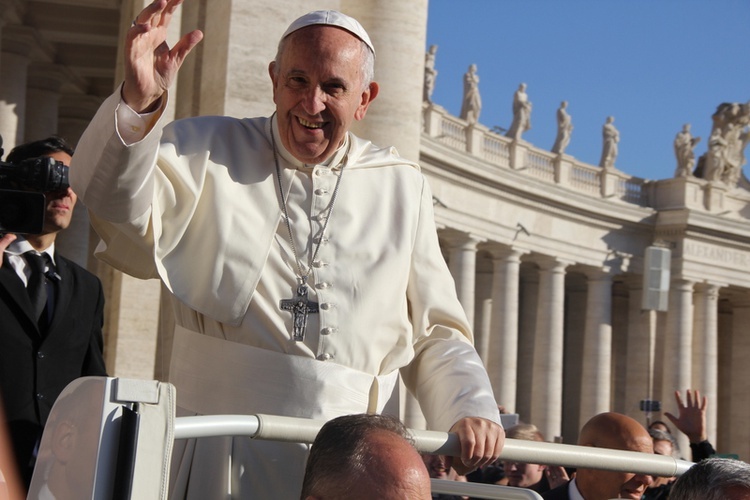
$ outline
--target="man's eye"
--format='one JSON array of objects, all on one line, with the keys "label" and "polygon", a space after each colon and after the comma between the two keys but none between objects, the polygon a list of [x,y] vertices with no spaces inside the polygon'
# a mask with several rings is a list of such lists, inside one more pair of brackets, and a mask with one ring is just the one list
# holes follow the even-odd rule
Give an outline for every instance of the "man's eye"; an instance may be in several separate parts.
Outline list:
[{"label": "man's eye", "polygon": [[331,95],[337,95],[342,93],[345,91],[345,87],[342,85],[338,84],[335,84],[331,85],[327,85],[325,88],[326,93],[330,94]]}]

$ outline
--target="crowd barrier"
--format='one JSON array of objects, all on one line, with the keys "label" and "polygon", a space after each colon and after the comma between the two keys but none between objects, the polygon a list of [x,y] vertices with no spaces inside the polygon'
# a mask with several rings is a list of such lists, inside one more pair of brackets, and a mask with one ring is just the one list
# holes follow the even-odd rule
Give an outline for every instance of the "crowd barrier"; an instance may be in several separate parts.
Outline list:
[{"label": "crowd barrier", "polygon": [[[170,458],[174,441],[181,439],[223,436],[247,436],[255,439],[311,443],[324,422],[312,420],[270,415],[226,415],[175,417],[175,387],[163,382],[98,377],[84,377],[73,382],[61,394],[52,410],[43,437],[28,499],[42,498],[48,476],[55,467],[76,467],[77,499],[166,499]],[[682,475],[693,463],[665,456],[552,443],[507,439],[501,455],[502,459],[522,462],[629,472],[669,477]],[[469,495],[476,498],[519,499],[536,499],[541,497],[531,490],[472,483],[432,480],[433,493]],[[433,431],[411,430],[417,448],[420,452],[455,456],[460,454],[459,442],[454,434]],[[55,456],[61,445],[56,441],[63,434],[59,426],[70,425],[91,438],[78,438],[79,449],[68,450],[64,463]]]}]

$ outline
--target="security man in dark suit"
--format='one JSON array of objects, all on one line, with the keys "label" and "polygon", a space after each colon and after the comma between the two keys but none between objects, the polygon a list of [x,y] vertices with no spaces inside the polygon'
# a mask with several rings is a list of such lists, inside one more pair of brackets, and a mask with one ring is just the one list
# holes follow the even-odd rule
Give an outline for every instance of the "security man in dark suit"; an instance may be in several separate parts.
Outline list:
[{"label": "security man in dark suit", "polygon": [[[0,394],[19,472],[27,488],[30,482],[40,438],[53,403],[68,383],[81,376],[106,376],[103,354],[103,338],[102,333],[104,300],[101,283],[96,276],[56,252],[54,243],[58,233],[69,226],[77,197],[68,186],[45,194],[45,212],[42,233],[32,235],[1,235],[0,246],[3,256],[0,272]],[[5,160],[14,166],[30,158],[49,157],[68,165],[74,151],[61,139],[53,137],[15,147]]]}]

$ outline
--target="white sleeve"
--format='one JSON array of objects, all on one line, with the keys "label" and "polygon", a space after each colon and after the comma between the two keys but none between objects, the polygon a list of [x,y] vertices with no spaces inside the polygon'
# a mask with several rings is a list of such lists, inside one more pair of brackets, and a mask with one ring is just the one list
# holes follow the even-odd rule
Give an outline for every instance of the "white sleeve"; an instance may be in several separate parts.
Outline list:
[{"label": "white sleeve", "polygon": [[454,282],[440,250],[434,220],[431,192],[425,179],[421,199],[419,221],[413,252],[409,283],[407,292],[414,331],[414,343],[415,357],[409,365],[401,370],[406,385],[419,402],[430,429],[448,431],[459,419],[467,417],[481,417],[500,424],[500,418],[490,381],[481,359],[472,345],[472,333],[465,313],[457,297]]}]

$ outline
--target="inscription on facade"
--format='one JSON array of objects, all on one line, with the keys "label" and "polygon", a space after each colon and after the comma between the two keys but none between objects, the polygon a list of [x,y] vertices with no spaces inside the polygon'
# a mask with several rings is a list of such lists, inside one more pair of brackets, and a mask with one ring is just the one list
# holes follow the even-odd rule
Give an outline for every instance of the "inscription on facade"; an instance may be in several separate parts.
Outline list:
[{"label": "inscription on facade", "polygon": [[692,257],[702,260],[707,260],[727,265],[747,267],[750,263],[750,253],[731,249],[724,248],[708,244],[686,241],[684,244],[683,257]]}]

